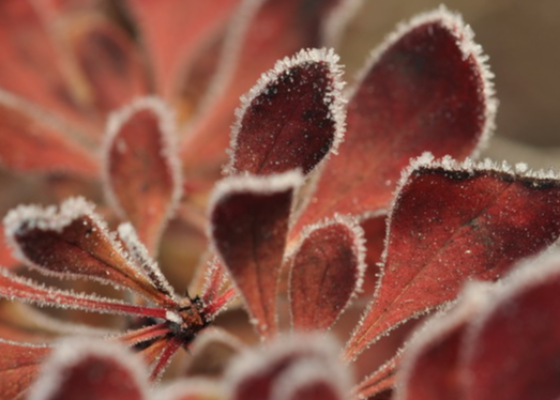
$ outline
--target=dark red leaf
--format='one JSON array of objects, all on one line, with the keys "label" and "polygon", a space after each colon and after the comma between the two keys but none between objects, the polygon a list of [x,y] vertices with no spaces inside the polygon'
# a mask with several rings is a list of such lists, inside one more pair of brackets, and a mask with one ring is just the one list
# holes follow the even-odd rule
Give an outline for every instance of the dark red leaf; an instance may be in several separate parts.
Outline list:
[{"label": "dark red leaf", "polygon": [[106,115],[110,112],[127,104],[136,98],[148,93],[148,84],[144,66],[138,50],[134,43],[120,27],[112,22],[99,16],[85,14],[81,17],[72,19],[64,28],[69,41],[79,72],[85,85],[81,94],[81,102],[91,111],[91,117],[95,117],[104,123]]},{"label": "dark red leaf", "polygon": [[316,399],[319,394],[324,394],[326,399],[344,399],[349,392],[349,382],[348,371],[340,362],[337,344],[328,337],[318,334],[301,334],[288,337],[281,337],[257,350],[250,350],[243,353],[231,363],[226,379],[227,388],[232,400],[265,399],[300,400],[306,394],[312,399]]},{"label": "dark red leaf", "polygon": [[428,157],[414,163],[398,192],[390,217],[388,238],[381,283],[361,323],[347,345],[346,358],[353,359],[381,335],[408,319],[422,314],[456,297],[459,289],[465,281],[472,279],[493,281],[506,273],[517,260],[537,253],[553,243],[560,236],[560,181],[554,177],[520,173],[527,168],[522,165],[517,173],[497,168],[490,163],[475,166],[470,162],[459,166],[446,157],[439,164]]},{"label": "dark red leaf", "polygon": [[138,232],[140,239],[152,254],[156,250],[163,226],[177,206],[181,195],[181,184],[180,169],[174,150],[175,127],[172,114],[163,103],[153,98],[145,98],[136,101],[131,105],[112,115],[109,124],[105,151],[105,179],[108,185],[109,197],[126,219],[132,223]]},{"label": "dark red leaf", "polygon": [[147,392],[147,379],[145,371],[141,367],[142,363],[135,356],[119,345],[105,341],[99,342],[90,339],[86,340],[79,340],[73,339],[61,343],[44,365],[40,377],[30,390],[30,399],[43,400],[73,400],[81,398],[112,400],[145,400]]},{"label": "dark red leaf", "polygon": [[155,318],[166,318],[166,312],[164,309],[127,304],[119,301],[95,296],[96,295],[88,295],[46,287],[31,280],[17,276],[0,267],[0,298],[15,300],[15,299],[40,306],[46,306],[57,307],[67,309],[77,309],[94,312],[117,314],[124,314]]},{"label": "dark red leaf", "polygon": [[[364,379],[357,385],[353,389],[353,394],[361,399],[384,399],[387,394],[392,391],[396,381],[396,377],[402,356],[402,352],[400,348],[393,357],[393,358],[386,362],[371,374]],[[392,398],[388,395],[388,399]]]},{"label": "dark red leaf", "polygon": [[43,208],[35,206],[21,206],[9,213],[5,219],[6,235],[12,243],[18,257],[41,272],[65,278],[76,277],[94,279],[133,290],[162,305],[176,305],[173,299],[159,291],[140,269],[130,262],[114,239],[110,235],[103,221],[95,214],[93,205],[80,198],[71,198],[63,203],[58,212],[55,207]]},{"label": "dark red leaf", "polygon": [[0,397],[4,400],[12,400],[20,397],[27,389],[31,383],[35,380],[42,362],[52,349],[50,347],[42,345],[33,345],[6,341],[0,339],[0,353],[3,355],[0,358]]},{"label": "dark red leaf", "polygon": [[[464,389],[464,398],[470,400],[491,400],[555,399],[560,397],[560,382],[558,378],[558,361],[560,357],[560,320],[558,316],[558,305],[560,301],[560,255],[556,252],[544,259],[527,262],[509,279],[505,281],[502,289],[482,311],[480,317],[473,321],[466,335],[466,340],[463,347]],[[517,240],[513,245],[522,246]]]},{"label": "dark red leaf", "polygon": [[325,167],[312,201],[293,232],[298,232],[306,225],[332,215],[336,212],[355,215],[387,208],[403,168],[407,166],[410,159],[428,151],[439,157],[446,155],[462,160],[471,154],[487,136],[492,126],[496,105],[487,67],[479,46],[472,41],[473,33],[458,17],[442,8],[437,11],[416,17],[410,24],[403,25],[374,54],[349,102],[345,139],[340,148],[340,156],[331,158]]},{"label": "dark red leaf", "polygon": [[459,366],[459,360],[462,355],[462,346],[465,340],[466,327],[474,316],[485,308],[490,297],[489,286],[478,283],[467,287],[460,296],[458,303],[451,310],[447,310],[437,315],[427,322],[406,346],[399,373],[395,396],[399,400],[424,400],[457,399],[463,398],[462,381],[465,377],[462,370]]},{"label": "dark red leaf", "polygon": [[209,91],[213,95],[207,101],[203,111],[190,127],[182,145],[182,158],[185,165],[189,170],[195,169],[199,171],[204,168],[215,167],[221,163],[229,138],[230,127],[233,123],[232,112],[239,104],[239,97],[249,90],[262,73],[271,69],[276,61],[293,54],[302,48],[321,47],[322,20],[340,0],[313,1],[309,0],[260,0],[255,2],[245,2],[238,12],[237,20],[226,34],[227,40],[224,47],[229,51],[224,52],[216,78]]},{"label": "dark red leaf", "polygon": [[254,174],[263,174],[280,173],[299,168],[306,173],[310,172],[331,150],[335,151],[343,135],[344,117],[341,94],[342,84],[340,80],[341,72],[337,64],[338,58],[332,51],[320,50],[303,50],[292,58],[279,61],[273,69],[263,76],[247,95],[242,98],[242,106],[237,111],[237,122],[232,130],[231,159],[226,171],[231,174],[248,172]]},{"label": "dark red leaf", "polygon": [[172,98],[176,94],[176,87],[179,83],[186,66],[190,66],[189,62],[204,43],[219,31],[241,1],[237,0],[192,1],[176,0],[160,0],[156,2],[141,0],[126,0],[138,22],[153,63],[156,84],[160,93],[166,98]]},{"label": "dark red leaf", "polygon": [[365,269],[364,258],[365,252],[363,236],[363,232],[354,221],[337,215],[334,219],[318,225],[309,227],[302,236],[302,241],[291,258],[290,263],[290,287],[289,292],[293,329],[300,330],[325,330],[330,328],[350,303],[352,298],[360,291]]},{"label": "dark red leaf", "polygon": [[30,172],[59,172],[75,174],[90,178],[97,177],[99,170],[98,161],[89,150],[70,138],[74,133],[71,128],[45,113],[35,109],[24,101],[10,94],[0,90],[0,164],[15,171]]},{"label": "dark red leaf", "polygon": [[302,176],[294,171],[284,174],[265,177],[257,177],[249,176],[228,178],[219,183],[213,195],[210,206],[211,236],[214,246],[233,278],[244,299],[253,322],[259,334],[266,337],[273,335],[277,330],[276,299],[277,285],[285,246],[294,189],[302,183]]}]

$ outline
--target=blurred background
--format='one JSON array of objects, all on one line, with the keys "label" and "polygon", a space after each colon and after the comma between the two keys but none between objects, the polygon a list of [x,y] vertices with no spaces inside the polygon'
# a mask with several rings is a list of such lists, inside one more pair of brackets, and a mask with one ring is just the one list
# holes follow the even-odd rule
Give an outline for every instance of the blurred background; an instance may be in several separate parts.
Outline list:
[{"label": "blurred background", "polygon": [[[513,162],[525,161],[533,168],[560,168],[560,0],[448,0],[444,3],[450,10],[459,12],[474,31],[476,40],[490,58],[489,64],[494,73],[497,96],[500,102],[497,119],[497,130],[484,155],[500,161],[504,159]],[[346,79],[350,80],[361,66],[372,48],[382,41],[387,34],[393,30],[396,24],[418,13],[438,7],[442,1],[434,0],[364,0],[364,5],[353,20],[341,46],[341,55],[347,66]]]}]

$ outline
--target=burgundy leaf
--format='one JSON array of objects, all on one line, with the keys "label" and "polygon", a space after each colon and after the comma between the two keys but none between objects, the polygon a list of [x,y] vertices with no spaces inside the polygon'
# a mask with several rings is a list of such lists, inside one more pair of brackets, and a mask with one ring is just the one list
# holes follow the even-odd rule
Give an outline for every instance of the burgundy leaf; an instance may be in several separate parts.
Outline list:
[{"label": "burgundy leaf", "polygon": [[244,2],[226,35],[225,51],[219,65],[215,80],[208,91],[210,95],[205,102],[204,110],[189,128],[181,149],[182,158],[188,170],[198,170],[219,165],[223,159],[223,155],[228,143],[230,128],[233,122],[232,111],[239,105],[239,97],[248,91],[262,73],[272,68],[275,62],[304,48],[320,47],[322,43],[322,21],[341,0],[259,0]]},{"label": "burgundy leaf", "polygon": [[349,385],[348,370],[342,366],[339,359],[338,346],[330,337],[318,334],[300,334],[287,337],[280,337],[259,349],[254,349],[243,352],[231,363],[226,379],[226,390],[231,396],[231,400],[253,399],[274,400],[296,400],[303,399],[305,394],[310,395],[312,399],[316,399],[318,394],[326,394],[325,399],[344,399],[349,392]]},{"label": "burgundy leaf", "polygon": [[232,358],[242,350],[243,344],[235,337],[223,330],[216,328],[208,328],[199,335],[193,343],[190,350],[191,356],[188,360],[184,371],[184,375],[189,377],[198,376],[218,378],[223,375],[226,367]]},{"label": "burgundy leaf", "polygon": [[400,400],[414,399],[419,400],[456,399],[462,398],[461,384],[464,377],[459,362],[464,341],[466,328],[472,318],[487,306],[490,297],[489,286],[478,283],[469,285],[459,297],[458,303],[450,310],[446,310],[432,318],[420,330],[406,347],[396,387],[395,399]]},{"label": "burgundy leaf", "polygon": [[244,299],[253,322],[259,334],[265,337],[273,335],[277,331],[276,302],[277,285],[283,257],[294,190],[302,183],[302,175],[296,172],[289,172],[284,174],[265,177],[248,176],[227,178],[220,182],[214,192],[210,203],[211,237],[215,248],[232,276]]},{"label": "burgundy leaf", "polygon": [[99,167],[98,162],[87,148],[70,139],[71,135],[75,133],[72,128],[61,122],[44,112],[33,107],[25,101],[0,89],[0,164],[15,171],[28,172],[57,172],[70,173],[92,178],[97,176]]},{"label": "burgundy leaf", "polygon": [[132,222],[139,234],[140,239],[152,253],[156,250],[163,226],[178,204],[181,194],[181,184],[180,169],[174,150],[173,136],[175,132],[173,116],[163,103],[153,98],[145,98],[136,101],[111,117],[109,124],[105,152],[105,179],[108,185],[108,196],[125,217]]},{"label": "burgundy leaf", "polygon": [[236,113],[238,119],[232,131],[230,164],[225,169],[230,174],[248,172],[254,174],[280,173],[299,168],[308,174],[331,150],[335,152],[343,134],[345,116],[342,107],[341,89],[343,85],[340,79],[342,72],[337,64],[338,58],[333,51],[321,50],[303,50],[292,58],[279,61],[272,70],[262,76],[256,85],[241,99],[242,105]]},{"label": "burgundy leaf", "polygon": [[112,400],[142,400],[146,399],[147,388],[145,383],[147,379],[145,371],[141,368],[142,362],[124,348],[119,345],[105,341],[99,342],[90,339],[86,340],[71,339],[61,343],[42,367],[42,373],[37,381],[30,390],[29,400],[73,400],[81,398]]},{"label": "burgundy leaf", "polygon": [[156,2],[141,0],[127,0],[128,4],[139,23],[140,28],[152,60],[156,82],[159,92],[166,98],[170,98],[177,94],[175,88],[182,77],[181,73],[203,44],[220,30],[224,23],[241,1],[237,0],[192,1],[176,0],[161,0]]},{"label": "burgundy leaf", "polygon": [[497,279],[510,269],[517,260],[538,253],[556,240],[560,234],[560,181],[554,176],[525,173],[526,165],[519,165],[516,172],[497,168],[490,162],[474,166],[470,160],[460,166],[446,157],[440,163],[432,161],[430,156],[414,162],[403,180],[391,212],[383,272],[380,285],[359,326],[354,332],[346,348],[346,359],[353,359],[382,334],[387,332],[408,319],[422,314],[455,298],[459,289],[465,281],[472,279],[493,281]]},{"label": "burgundy leaf", "polygon": [[175,335],[166,339],[165,345],[162,349],[157,358],[153,364],[150,375],[150,379],[153,381],[158,381],[162,376],[174,356],[184,343],[184,339],[177,335]]},{"label": "burgundy leaf", "polygon": [[0,339],[0,353],[3,355],[0,358],[0,397],[4,400],[13,400],[18,399],[35,379],[39,371],[40,365],[52,349],[44,345],[34,345],[7,341]]},{"label": "burgundy leaf", "polygon": [[81,79],[86,86],[81,93],[81,102],[95,113],[91,116],[97,117],[103,123],[107,114],[113,110],[123,106],[139,96],[145,95],[148,91],[148,83],[141,57],[134,43],[118,25],[104,18],[86,13],[79,18],[72,19],[64,28],[78,68]]},{"label": "burgundy leaf", "polygon": [[438,157],[448,155],[461,160],[472,154],[488,135],[492,127],[496,105],[489,72],[479,46],[473,42],[473,32],[457,16],[441,8],[433,12],[416,17],[409,24],[403,25],[376,51],[365,69],[348,105],[346,140],[340,146],[340,156],[330,159],[323,172],[312,201],[293,232],[298,233],[303,227],[335,212],[355,215],[387,208],[400,175],[400,171],[408,165],[410,158],[419,156],[428,150]]},{"label": "burgundy leaf", "polygon": [[[558,306],[560,299],[560,256],[557,251],[546,258],[527,262],[505,282],[502,289],[483,310],[479,318],[475,319],[466,334],[465,344],[463,348],[463,367],[465,372],[464,389],[464,399],[473,400],[499,400],[506,399],[511,400],[532,399],[536,400],[555,399],[560,397],[560,383],[558,379],[558,362],[560,355],[560,321],[558,317]],[[515,245],[524,245],[516,240]]]},{"label": "burgundy leaf", "polygon": [[61,277],[77,277],[93,279],[131,289],[162,305],[176,305],[172,298],[160,292],[142,272],[129,261],[119,246],[110,235],[103,221],[95,214],[93,205],[80,198],[71,198],[62,204],[58,212],[55,207],[42,208],[35,206],[21,206],[10,212],[4,220],[6,234],[16,251],[18,258],[27,262],[41,272]]},{"label": "burgundy leaf", "polygon": [[396,375],[399,365],[401,357],[400,350],[394,358],[384,364],[372,374],[368,376],[358,385],[353,388],[353,392],[359,399],[378,400],[392,399],[392,391],[396,381]]},{"label": "burgundy leaf", "polygon": [[351,299],[360,291],[365,269],[364,257],[365,253],[363,231],[352,219],[336,215],[333,220],[328,220],[322,224],[311,226],[303,233],[301,242],[290,261],[290,303],[293,327],[297,330],[325,330],[330,328],[350,303]]},{"label": "burgundy leaf", "polygon": [[164,309],[127,304],[116,300],[107,299],[93,295],[87,295],[43,286],[29,279],[19,277],[0,267],[0,298],[3,298],[12,300],[16,299],[24,302],[41,306],[49,306],[67,309],[76,309],[94,312],[105,313],[134,315],[155,318],[166,318],[166,312]]}]

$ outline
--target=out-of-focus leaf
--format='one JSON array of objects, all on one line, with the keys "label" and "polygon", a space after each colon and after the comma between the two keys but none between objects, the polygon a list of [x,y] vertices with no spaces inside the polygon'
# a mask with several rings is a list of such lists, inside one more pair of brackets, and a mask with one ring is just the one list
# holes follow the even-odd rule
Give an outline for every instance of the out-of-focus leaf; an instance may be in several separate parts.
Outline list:
[{"label": "out-of-focus leaf", "polygon": [[0,339],[0,351],[2,355],[0,358],[0,397],[4,400],[13,400],[20,397],[28,388],[31,383],[36,379],[40,365],[50,352],[51,348],[44,345],[34,345],[7,341]]},{"label": "out-of-focus leaf", "polygon": [[74,400],[82,398],[113,400],[145,400],[147,396],[146,373],[135,356],[119,345],[103,341],[70,339],[59,344],[51,356],[41,368],[42,374],[30,390],[29,400]]},{"label": "out-of-focus leaf", "polygon": [[[560,349],[560,321],[558,317],[558,306],[560,299],[560,255],[556,252],[546,258],[527,262],[505,281],[502,289],[482,311],[478,319],[474,319],[467,331],[463,348],[462,367],[464,371],[463,390],[464,398],[470,400],[514,400],[533,399],[537,400],[554,399],[560,397],[560,382],[557,378]],[[522,246],[522,243],[517,240],[511,245]]]},{"label": "out-of-focus leaf", "polygon": [[82,91],[82,103],[86,108],[85,112],[91,118],[96,118],[102,125],[108,113],[123,106],[138,97],[147,94],[148,90],[147,79],[140,55],[135,45],[120,27],[106,19],[87,14],[79,18],[72,19],[63,29],[66,36],[78,69],[84,83]]},{"label": "out-of-focus leaf", "polygon": [[300,334],[287,337],[281,337],[269,343],[261,349],[247,351],[240,354],[231,364],[225,378],[227,392],[232,400],[253,399],[288,400],[313,399],[324,398],[317,396],[324,395],[326,399],[346,399],[349,392],[349,383],[348,370],[342,366],[338,358],[338,351],[337,346],[330,337],[317,334]]},{"label": "out-of-focus leaf", "polygon": [[463,398],[462,381],[465,377],[459,365],[459,360],[462,355],[462,345],[464,344],[466,328],[473,318],[486,307],[491,296],[490,287],[479,283],[475,284],[471,283],[459,297],[458,303],[451,310],[447,309],[427,322],[406,346],[399,373],[395,396],[399,400],[407,400],[412,399],[421,400],[456,399]]},{"label": "out-of-focus leaf", "polygon": [[141,0],[126,0],[136,18],[152,61],[157,88],[163,97],[170,98],[176,94],[176,87],[179,83],[186,68],[190,67],[189,62],[204,44],[217,33],[241,1],[237,0],[192,1],[178,0],[158,0],[157,2]]},{"label": "out-of-focus leaf", "polygon": [[71,128],[57,121],[47,114],[36,109],[10,94],[0,90],[0,164],[15,171],[26,172],[60,172],[74,174],[89,178],[96,177],[99,171],[98,160],[94,158],[89,150],[77,142],[68,138],[72,135]]},{"label": "out-of-focus leaf", "polygon": [[172,114],[163,103],[153,98],[145,98],[136,101],[120,111],[112,115],[109,124],[105,149],[105,179],[108,186],[109,197],[126,219],[132,223],[138,232],[139,237],[151,253],[155,252],[165,223],[177,206],[181,195],[181,184],[180,169],[174,146],[175,127]]},{"label": "out-of-focus leaf", "polygon": [[244,299],[256,329],[261,336],[268,337],[277,331],[276,299],[278,280],[283,258],[294,189],[302,183],[302,176],[294,171],[283,174],[260,177],[248,176],[227,178],[220,182],[214,192],[210,203],[211,237],[214,246],[233,278]]},{"label": "out-of-focus leaf", "polygon": [[471,279],[495,281],[509,270],[516,261],[539,252],[555,241],[560,236],[560,181],[555,177],[542,174],[524,174],[525,166],[519,166],[520,170],[516,172],[498,168],[490,163],[475,165],[469,161],[459,166],[446,157],[439,163],[428,157],[414,162],[396,195],[396,199],[389,218],[387,246],[381,282],[373,300],[347,345],[344,356],[349,360],[354,359],[370,344],[387,332],[410,318],[424,314],[430,310],[454,299],[464,282]]}]

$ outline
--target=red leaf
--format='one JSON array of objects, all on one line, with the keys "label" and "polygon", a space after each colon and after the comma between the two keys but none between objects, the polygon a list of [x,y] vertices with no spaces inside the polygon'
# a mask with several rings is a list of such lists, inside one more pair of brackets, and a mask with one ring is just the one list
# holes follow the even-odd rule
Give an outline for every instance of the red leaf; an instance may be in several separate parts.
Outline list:
[{"label": "red leaf", "polygon": [[236,112],[238,120],[232,129],[231,150],[231,159],[226,171],[231,174],[247,172],[254,174],[263,174],[280,173],[299,168],[308,174],[331,150],[335,152],[343,134],[344,122],[341,93],[343,84],[340,80],[341,70],[337,64],[338,58],[334,52],[324,50],[303,50],[292,58],[279,61],[272,70],[263,76],[247,95],[241,98],[242,106]]},{"label": "red leaf", "polygon": [[233,123],[232,112],[237,106],[241,95],[249,90],[262,73],[272,68],[277,60],[293,54],[302,48],[319,47],[321,43],[321,21],[340,0],[308,1],[310,0],[261,0],[254,2],[245,2],[238,12],[237,20],[226,34],[227,40],[224,46],[225,51],[216,74],[216,79],[209,90],[212,96],[208,98],[204,110],[189,129],[182,145],[182,158],[188,170],[215,167],[221,163],[228,142],[230,127]]},{"label": "red leaf", "polygon": [[267,177],[258,177],[248,176],[228,178],[220,182],[214,192],[210,203],[211,235],[214,246],[232,276],[244,299],[253,322],[259,334],[266,337],[273,335],[277,330],[276,303],[277,285],[285,247],[288,224],[294,189],[302,183],[302,176],[294,171],[280,175],[274,175]]},{"label": "red leaf", "polygon": [[61,343],[42,368],[42,374],[30,390],[29,400],[73,400],[86,397],[93,399],[116,400],[145,400],[147,392],[146,383],[147,379],[145,371],[141,367],[142,363],[130,352],[119,345],[105,341],[99,342],[90,339],[86,340],[71,339]]},{"label": "red leaf", "polygon": [[525,175],[498,169],[490,163],[473,166],[471,161],[459,166],[446,157],[439,164],[428,157],[414,163],[398,192],[390,217],[388,238],[381,283],[360,325],[353,334],[346,348],[346,359],[353,359],[382,334],[387,332],[408,319],[421,314],[455,298],[461,285],[468,279],[495,280],[509,270],[515,261],[541,251],[556,240],[560,234],[560,180],[542,175]]},{"label": "red leaf", "polygon": [[[68,54],[61,51],[63,46],[54,46],[50,40],[53,27],[46,27],[45,24],[53,21],[45,15],[37,12],[42,9],[27,1],[13,0],[0,1],[0,59],[10,61],[3,62],[0,68],[0,87],[21,97],[42,108],[86,129],[90,127],[83,118],[83,113],[77,104],[76,92],[77,88],[72,86],[69,73],[65,70],[68,65]],[[88,130],[88,134],[94,134],[95,130]]]},{"label": "red leaf", "polygon": [[362,230],[354,221],[337,215],[333,220],[327,220],[325,223],[308,227],[302,236],[302,240],[290,261],[290,303],[293,327],[297,330],[325,330],[330,328],[350,303],[352,298],[360,291],[365,270],[364,257],[365,250]]},{"label": "red leaf", "polygon": [[107,114],[115,109],[123,106],[139,96],[144,95],[148,92],[148,83],[141,57],[134,43],[119,26],[102,17],[86,14],[80,18],[74,18],[64,27],[80,74],[86,86],[82,95],[81,101],[91,114],[103,123]]},{"label": "red leaf", "polygon": [[488,305],[489,295],[489,286],[478,283],[467,287],[460,296],[457,304],[451,309],[437,315],[430,320],[420,329],[406,346],[396,387],[395,399],[400,400],[414,399],[419,400],[458,399],[463,398],[462,381],[465,377],[459,365],[466,328],[473,317]]},{"label": "red leaf", "polygon": [[0,268],[0,298],[15,300],[15,299],[40,306],[49,306],[67,309],[78,309],[92,312],[134,315],[145,317],[160,318],[166,318],[166,310],[159,308],[147,307],[128,304],[115,300],[108,299],[92,295],[81,294],[57,289],[50,287],[46,287],[31,280],[16,276],[4,269]]},{"label": "red leaf", "polygon": [[34,108],[24,101],[0,89],[0,164],[16,171],[31,172],[60,172],[76,174],[90,178],[97,177],[98,171],[98,162],[89,150],[70,138],[73,133],[72,128],[57,120],[46,113]]},{"label": "red leaf", "polygon": [[487,67],[479,46],[472,41],[473,33],[458,17],[442,8],[437,11],[416,17],[410,24],[402,25],[374,54],[349,102],[345,139],[340,148],[340,156],[334,157],[326,164],[312,201],[293,232],[298,232],[306,225],[332,215],[336,212],[355,215],[387,208],[400,175],[400,171],[408,165],[410,159],[430,150],[436,157],[448,155],[461,160],[470,155],[485,138],[492,127],[496,105]]},{"label": "red leaf", "polygon": [[378,400],[392,399],[392,393],[396,380],[396,375],[401,359],[400,349],[395,356],[390,360],[377,369],[374,373],[368,376],[358,385],[353,388],[353,392],[359,399]]},{"label": "red leaf", "polygon": [[0,229],[0,266],[6,268],[12,268],[19,265],[19,261],[12,255],[12,249],[7,245],[4,231]]},{"label": "red leaf", "polygon": [[250,350],[243,353],[232,362],[226,375],[226,388],[232,400],[250,399],[293,400],[303,399],[304,394],[310,395],[309,399],[315,399],[320,394],[326,394],[325,399],[344,399],[349,392],[349,386],[348,369],[341,365],[339,358],[339,347],[331,338],[318,334],[300,334],[287,337],[281,337],[257,350]]},{"label": "red leaf", "polygon": [[[501,291],[487,304],[479,318],[475,319],[466,335],[462,360],[466,378],[464,382],[464,398],[470,400],[487,400],[555,399],[560,397],[560,383],[558,379],[558,361],[560,357],[560,320],[558,316],[558,305],[560,301],[560,255],[556,252],[546,258],[527,262],[505,282]],[[515,246],[523,246],[518,240]]]},{"label": "red leaf", "polygon": [[0,358],[0,397],[4,400],[15,400],[21,396],[35,379],[38,373],[41,363],[51,350],[51,348],[43,345],[34,345],[5,341],[0,338],[0,353],[3,355]]},{"label": "red leaf", "polygon": [[156,250],[163,226],[177,206],[181,195],[181,185],[180,168],[175,154],[173,137],[175,130],[172,114],[162,102],[152,98],[145,98],[136,101],[131,105],[112,115],[109,124],[105,150],[105,180],[108,185],[108,194],[110,199],[122,213],[124,218],[130,220],[138,232],[140,239],[152,253]]},{"label": "red leaf", "polygon": [[177,305],[170,297],[160,292],[146,276],[128,260],[116,242],[111,237],[103,221],[95,214],[93,205],[80,198],[73,198],[64,202],[58,212],[55,207],[43,208],[32,206],[21,206],[10,212],[5,219],[6,235],[16,250],[16,255],[41,272],[61,277],[77,277],[97,280],[133,290],[162,305]]},{"label": "red leaf", "polygon": [[156,82],[160,94],[167,98],[171,98],[174,95],[185,68],[203,44],[220,30],[228,18],[241,1],[237,0],[194,1],[174,0],[161,0],[156,2],[141,0],[128,0],[127,2],[139,23],[140,28],[152,60]]}]

